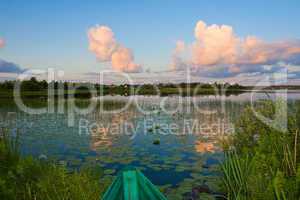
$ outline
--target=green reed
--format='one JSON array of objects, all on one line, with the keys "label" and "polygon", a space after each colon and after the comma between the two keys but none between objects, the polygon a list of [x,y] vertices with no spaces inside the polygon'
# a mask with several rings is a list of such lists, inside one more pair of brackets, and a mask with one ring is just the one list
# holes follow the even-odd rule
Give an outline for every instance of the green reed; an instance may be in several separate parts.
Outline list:
[{"label": "green reed", "polygon": [[[236,124],[235,130],[235,134],[228,138],[227,144],[229,143],[225,149],[225,160],[222,165],[223,179],[223,185],[229,199],[270,199],[283,200],[287,199],[292,200],[300,199],[300,158],[299,154],[300,148],[299,136],[300,116],[300,101],[288,106],[287,123],[287,127],[286,131],[279,130],[273,127],[266,124],[261,121],[254,115],[253,110],[247,107],[242,116]],[[275,115],[276,111],[275,106],[278,102],[262,101],[255,105],[255,110],[265,116],[271,119],[275,119]]]}]

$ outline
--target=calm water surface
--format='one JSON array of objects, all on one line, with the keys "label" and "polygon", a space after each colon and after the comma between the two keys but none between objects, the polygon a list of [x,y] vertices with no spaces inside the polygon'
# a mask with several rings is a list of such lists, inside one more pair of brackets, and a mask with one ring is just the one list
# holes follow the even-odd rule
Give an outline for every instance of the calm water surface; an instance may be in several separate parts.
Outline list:
[{"label": "calm water surface", "polygon": [[[54,113],[46,113],[37,115],[24,113],[10,100],[0,100],[0,111],[1,127],[10,127],[13,131],[18,129],[21,134],[22,154],[40,158],[55,159],[59,164],[67,165],[71,171],[84,166],[98,166],[104,168],[105,175],[102,181],[111,181],[119,170],[127,166],[134,166],[138,168],[155,184],[159,186],[169,199],[188,199],[195,195],[192,191],[202,191],[201,196],[213,199],[221,195],[220,182],[220,171],[218,165],[222,161],[223,157],[219,141],[228,134],[234,133],[234,123],[239,117],[246,106],[250,104],[251,94],[245,93],[238,96],[223,97],[219,96],[177,97],[146,97],[142,96],[136,97],[127,108],[120,112],[108,113],[124,107],[130,101],[130,97],[113,96],[102,99],[82,100],[76,100],[77,107],[84,107],[92,101],[99,105],[88,114],[81,114],[68,110],[67,102],[62,103],[64,112],[58,113],[56,103]],[[30,100],[25,103],[31,107],[38,107],[47,106],[47,100]],[[269,95],[258,93],[253,96],[253,100],[268,98],[274,99],[275,95]],[[290,104],[300,98],[300,93],[292,93],[287,96]],[[100,109],[99,102],[104,102],[103,107],[107,112],[103,113]],[[155,141],[160,141],[159,145],[152,144]],[[161,104],[165,108],[166,112],[161,108]]]}]

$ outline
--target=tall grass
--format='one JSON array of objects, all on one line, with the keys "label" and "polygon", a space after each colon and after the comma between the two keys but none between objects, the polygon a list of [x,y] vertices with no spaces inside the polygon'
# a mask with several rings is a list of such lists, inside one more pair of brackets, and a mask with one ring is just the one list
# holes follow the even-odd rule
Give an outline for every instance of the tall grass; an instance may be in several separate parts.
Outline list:
[{"label": "tall grass", "polygon": [[[298,138],[300,122],[300,102],[288,113],[288,128],[286,132],[282,132],[267,125],[256,118],[250,108],[246,108],[241,118],[236,124],[236,133],[229,139],[231,148],[225,150],[225,161],[222,165],[223,177],[223,184],[227,194],[228,199],[241,199],[250,200],[255,199],[296,200],[300,200],[300,159],[299,155],[300,147]],[[272,118],[275,110],[273,102],[263,101],[258,110],[265,116]]]},{"label": "tall grass", "polygon": [[225,161],[222,166],[222,170],[224,173],[223,183],[224,183],[227,189],[227,195],[228,199],[245,199],[248,195],[249,187],[248,178],[251,173],[252,167],[251,159],[248,156],[244,159],[239,159],[238,155],[234,152],[228,152],[226,153],[225,154]]},{"label": "tall grass", "polygon": [[36,160],[31,157],[21,157],[19,150],[19,133],[14,136],[7,131],[2,129],[0,132],[0,199],[7,200],[96,200],[100,199],[102,194],[105,190],[109,183],[101,183],[99,180],[102,175],[102,171],[96,168],[85,169],[78,172],[74,172],[70,173],[66,168],[50,162]]}]

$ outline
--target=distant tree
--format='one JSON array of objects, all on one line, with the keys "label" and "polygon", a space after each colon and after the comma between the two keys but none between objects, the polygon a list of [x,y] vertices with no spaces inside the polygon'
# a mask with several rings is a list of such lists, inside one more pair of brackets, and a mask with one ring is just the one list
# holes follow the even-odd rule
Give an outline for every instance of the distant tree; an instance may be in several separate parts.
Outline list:
[{"label": "distant tree", "polygon": [[30,80],[26,80],[22,81],[21,86],[21,90],[24,91],[38,91],[43,89],[43,87],[38,80],[34,77],[33,76]]}]

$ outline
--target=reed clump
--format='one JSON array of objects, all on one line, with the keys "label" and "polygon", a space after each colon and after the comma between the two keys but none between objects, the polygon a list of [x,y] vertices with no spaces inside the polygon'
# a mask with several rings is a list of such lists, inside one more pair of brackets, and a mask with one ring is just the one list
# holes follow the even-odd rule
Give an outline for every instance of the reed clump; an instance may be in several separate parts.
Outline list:
[{"label": "reed clump", "polygon": [[[229,140],[230,144],[224,147],[225,153],[225,160],[222,165],[223,179],[223,185],[229,199],[251,199],[255,199],[296,200],[300,199],[300,139],[299,135],[300,125],[300,101],[289,107],[286,119],[287,126],[284,132],[276,127],[282,126],[280,121],[276,124],[268,125],[258,118],[250,107],[246,108],[242,116],[235,126],[235,134]],[[274,119],[285,112],[276,108],[281,102],[262,101],[254,107],[257,112],[270,119]],[[274,120],[272,123],[276,123]]]}]

